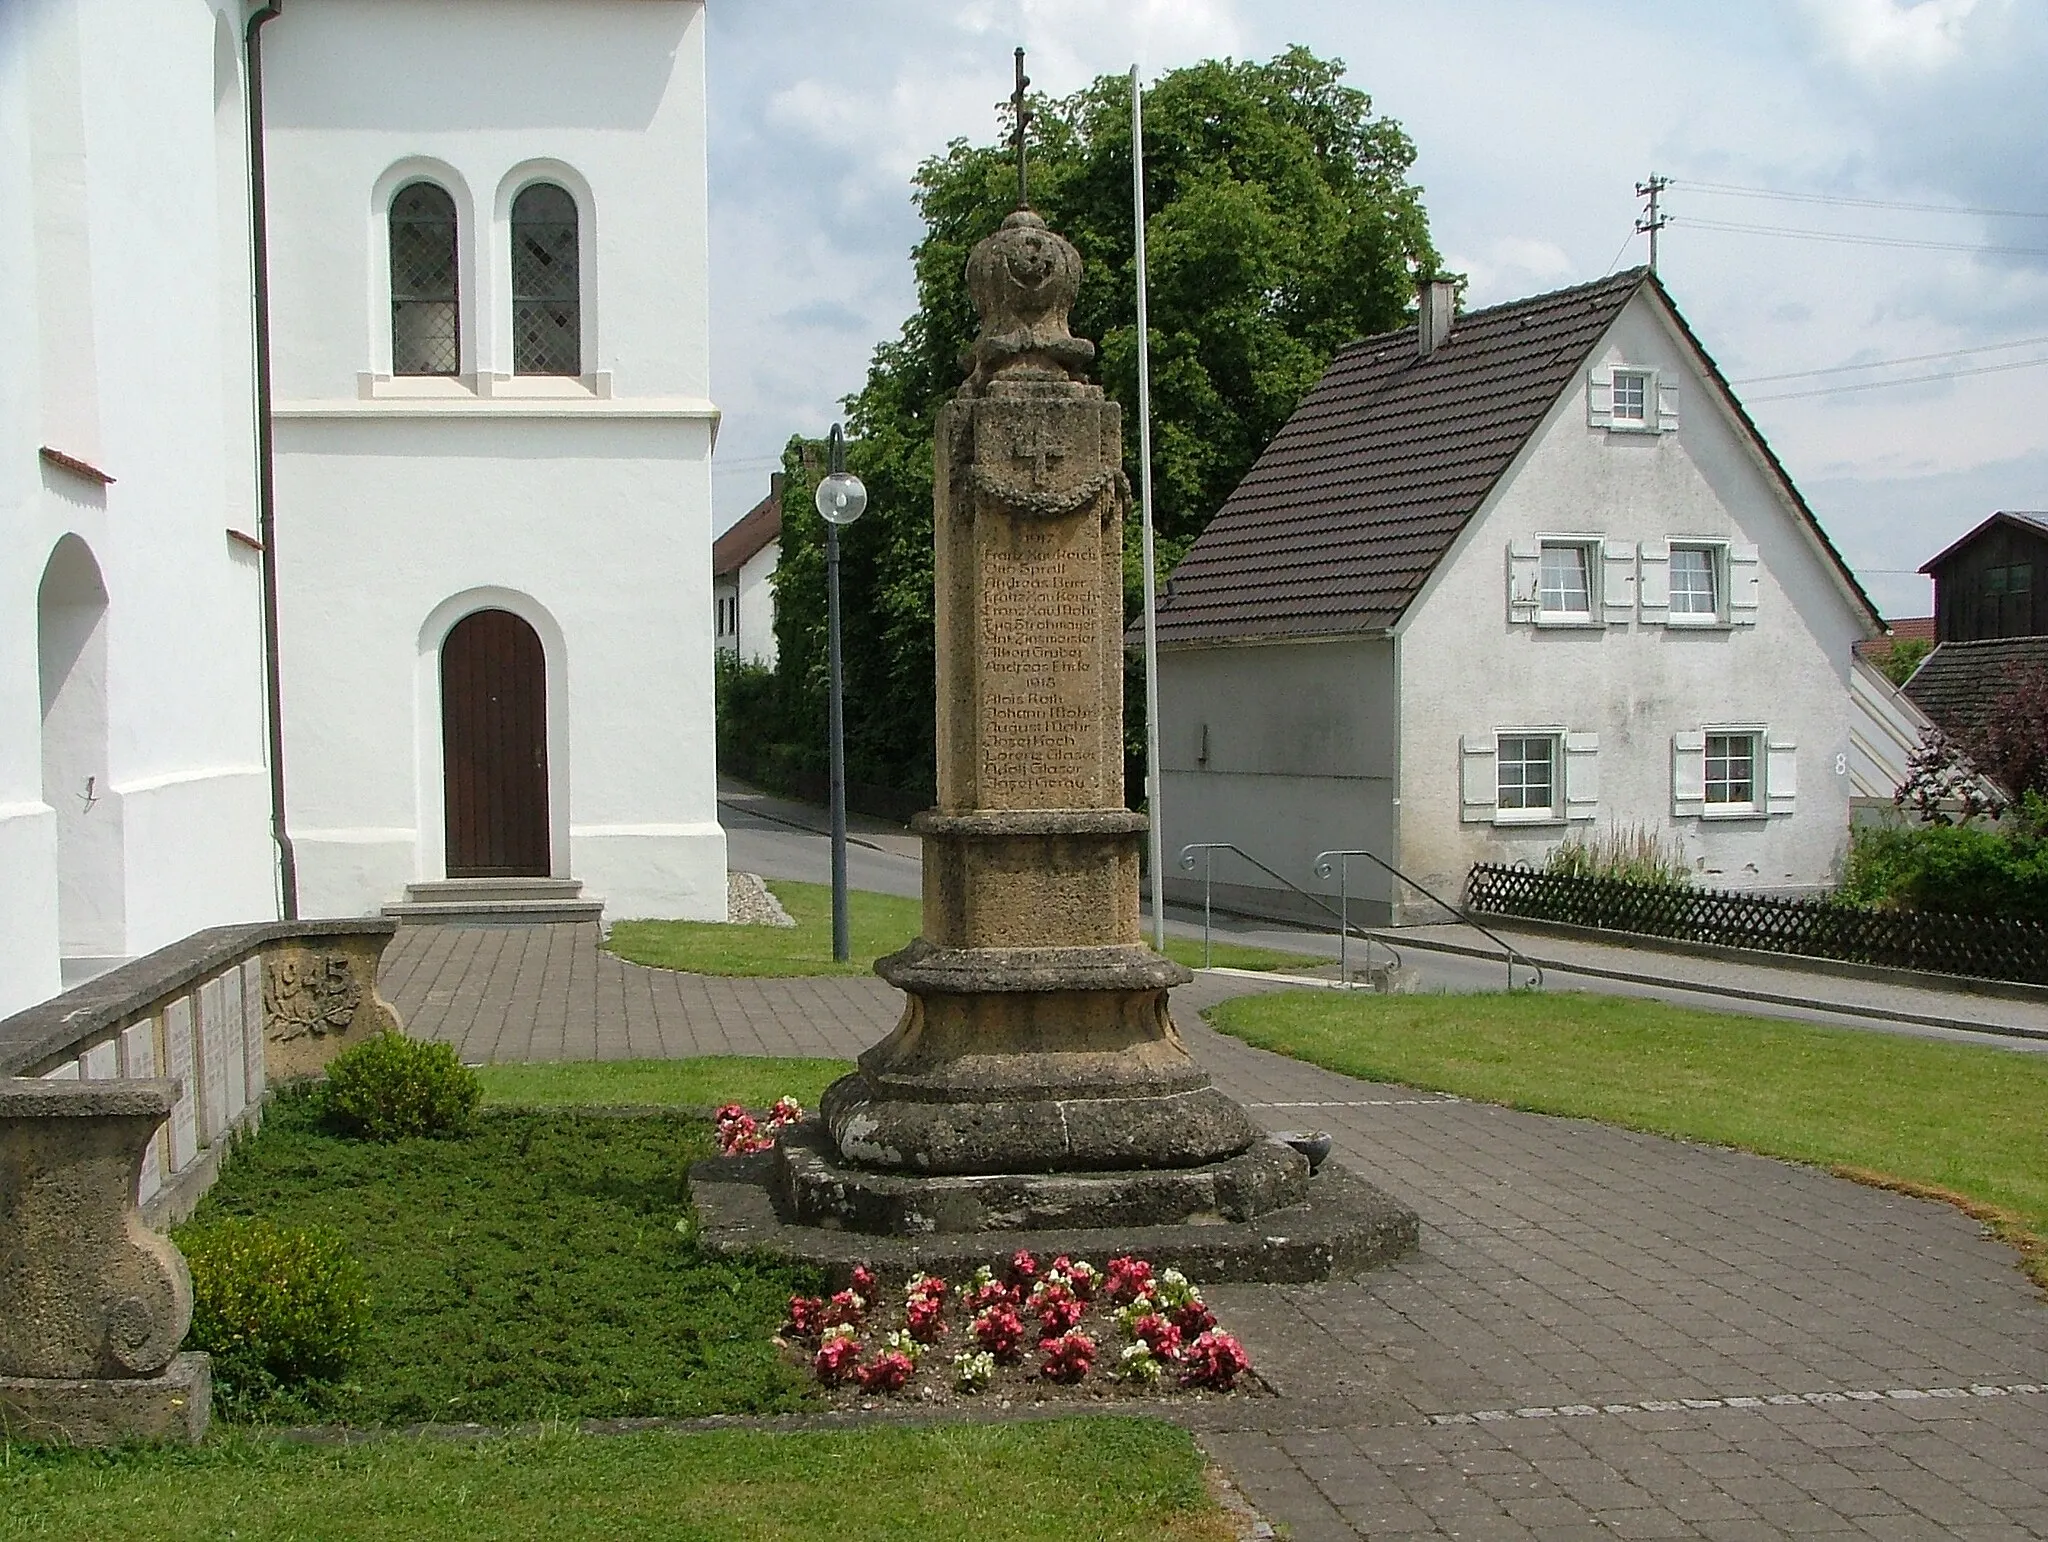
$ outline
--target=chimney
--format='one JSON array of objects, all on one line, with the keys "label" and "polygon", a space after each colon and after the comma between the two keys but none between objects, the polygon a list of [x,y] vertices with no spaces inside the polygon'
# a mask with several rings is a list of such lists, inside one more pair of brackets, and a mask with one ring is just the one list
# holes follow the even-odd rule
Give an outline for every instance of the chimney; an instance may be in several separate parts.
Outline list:
[{"label": "chimney", "polygon": [[771,472],[770,481],[770,497],[779,500],[783,492],[787,475],[781,471]]},{"label": "chimney", "polygon": [[1448,339],[1452,329],[1455,306],[1455,282],[1451,279],[1436,277],[1421,277],[1418,281],[1418,356],[1427,358]]}]

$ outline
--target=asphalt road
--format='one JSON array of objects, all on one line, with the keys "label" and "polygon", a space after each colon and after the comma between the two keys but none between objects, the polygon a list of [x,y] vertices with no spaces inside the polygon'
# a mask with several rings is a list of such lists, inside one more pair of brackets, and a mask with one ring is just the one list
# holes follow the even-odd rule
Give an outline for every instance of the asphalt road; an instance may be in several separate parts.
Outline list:
[{"label": "asphalt road", "polygon": [[[1781,970],[1785,995],[1809,995],[1815,1005],[1797,1006],[1743,999],[1704,986],[1695,988],[1582,975],[1554,968],[1546,970],[1546,990],[1579,990],[1662,1001],[1681,1006],[1982,1045],[2022,1052],[2048,1053],[2048,1042],[1901,1022],[1827,1007],[1838,986],[1833,977]],[[729,867],[767,877],[822,884],[830,882],[830,850],[823,811],[760,794],[739,784],[721,781],[719,812],[727,834]],[[921,863],[918,839],[896,826],[856,816],[849,820],[848,879],[851,888],[914,897],[921,895]],[[1396,944],[1415,991],[1459,993],[1500,990],[1508,979],[1502,963]],[[1301,953],[1303,974],[1332,973],[1338,950],[1336,937],[1257,921],[1216,917],[1213,934],[1218,940]],[[1168,906],[1168,930],[1177,936],[1200,937],[1201,914]],[[1361,967],[1362,944],[1354,939],[1350,952],[1354,973]],[[1385,961],[1383,949],[1373,947],[1375,961]]]}]

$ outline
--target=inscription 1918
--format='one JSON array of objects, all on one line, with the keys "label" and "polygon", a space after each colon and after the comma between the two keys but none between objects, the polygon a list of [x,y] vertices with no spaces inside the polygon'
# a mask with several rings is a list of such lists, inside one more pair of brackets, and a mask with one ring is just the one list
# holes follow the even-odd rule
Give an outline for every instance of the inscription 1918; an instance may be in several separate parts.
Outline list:
[{"label": "inscription 1918", "polygon": [[1006,803],[1023,794],[1051,806],[1084,806],[1093,803],[1099,777],[1098,757],[1088,729],[1100,696],[1099,569],[1091,554],[1063,546],[1050,529],[1027,532],[1014,553],[985,552],[980,593],[979,777],[983,802]]}]

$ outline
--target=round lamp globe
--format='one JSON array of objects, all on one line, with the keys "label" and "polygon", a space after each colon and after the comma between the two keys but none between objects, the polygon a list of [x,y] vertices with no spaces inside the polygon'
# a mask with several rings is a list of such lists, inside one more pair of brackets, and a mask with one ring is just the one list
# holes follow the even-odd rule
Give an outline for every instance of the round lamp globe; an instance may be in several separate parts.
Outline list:
[{"label": "round lamp globe", "polygon": [[859,478],[847,472],[835,472],[822,479],[815,492],[814,501],[819,514],[832,525],[849,526],[860,517],[867,505],[867,491]]}]

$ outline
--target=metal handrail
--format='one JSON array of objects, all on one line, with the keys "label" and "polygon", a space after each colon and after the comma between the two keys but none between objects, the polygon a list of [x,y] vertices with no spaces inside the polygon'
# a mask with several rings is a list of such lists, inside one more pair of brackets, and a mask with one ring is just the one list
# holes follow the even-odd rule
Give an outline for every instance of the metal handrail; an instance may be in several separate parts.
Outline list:
[{"label": "metal handrail", "polygon": [[[1471,927],[1502,948],[1505,958],[1508,989],[1515,989],[1514,966],[1518,958],[1532,973],[1531,988],[1542,988],[1543,974],[1540,965],[1514,949],[1511,944],[1458,907],[1451,904],[1368,849],[1326,851],[1318,854],[1315,869],[1318,876],[1328,878],[1331,874],[1330,858],[1338,858],[1336,870],[1339,878],[1340,904],[1346,899],[1345,859],[1354,856],[1366,857],[1399,881],[1406,884],[1446,911],[1463,924]],[[1340,939],[1340,974],[1342,970],[1343,947]]]},{"label": "metal handrail", "polygon": [[[1339,921],[1340,931],[1340,975],[1348,958],[1347,939],[1351,929],[1347,914],[1332,909],[1324,899],[1307,891],[1232,843],[1224,842],[1203,842],[1184,845],[1179,854],[1179,861],[1184,870],[1192,872],[1195,867],[1195,853],[1203,852],[1203,912],[1204,968],[1210,967],[1212,918],[1211,899],[1214,854],[1219,851],[1230,852]],[[1371,969],[1372,947],[1375,941],[1387,951],[1396,970],[1401,967],[1401,954],[1392,944],[1360,927],[1356,932],[1367,945],[1366,968]]]}]

